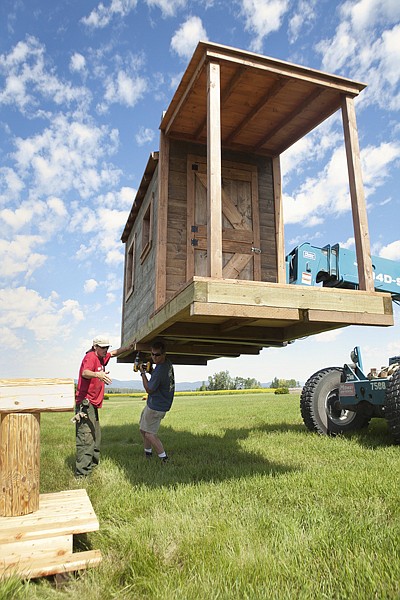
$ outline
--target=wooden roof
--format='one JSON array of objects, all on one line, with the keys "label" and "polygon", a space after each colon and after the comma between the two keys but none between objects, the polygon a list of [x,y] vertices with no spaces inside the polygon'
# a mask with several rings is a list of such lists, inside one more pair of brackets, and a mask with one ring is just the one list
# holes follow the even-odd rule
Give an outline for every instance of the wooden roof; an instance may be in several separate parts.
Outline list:
[{"label": "wooden roof", "polygon": [[205,144],[207,132],[207,62],[219,62],[221,82],[221,133],[222,147],[273,156],[277,156],[304,136],[340,108],[343,95],[355,97],[365,88],[365,84],[268,57],[209,42],[199,42],[197,47],[159,127],[169,136]]}]

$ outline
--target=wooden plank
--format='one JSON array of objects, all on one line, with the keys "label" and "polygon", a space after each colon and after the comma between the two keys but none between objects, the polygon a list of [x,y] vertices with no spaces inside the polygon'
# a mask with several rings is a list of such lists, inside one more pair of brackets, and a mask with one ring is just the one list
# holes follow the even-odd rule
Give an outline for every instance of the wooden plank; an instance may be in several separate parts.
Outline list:
[{"label": "wooden plank", "polygon": [[[370,314],[366,313],[349,312],[341,313],[335,310],[327,311],[316,310],[310,309],[308,312],[308,318],[309,322],[319,322],[324,323],[328,322],[335,323],[339,323],[349,325],[369,325],[371,320]],[[393,314],[374,315],[374,325],[381,326],[389,326],[393,325]]]},{"label": "wooden plank", "polygon": [[10,567],[17,566],[21,563],[31,562],[35,560],[41,562],[47,558],[58,558],[59,562],[65,554],[71,554],[73,549],[73,534],[69,535],[22,541],[14,541],[10,543],[4,543],[0,545],[0,572]]},{"label": "wooden plank", "polygon": [[26,540],[49,538],[61,535],[75,534],[99,530],[99,523],[87,494],[86,490],[71,490],[67,493],[62,492],[50,494],[40,494],[39,499],[39,509],[33,513],[18,517],[0,517],[0,544]]},{"label": "wooden plank", "polygon": [[257,281],[261,281],[261,254],[256,251],[261,248],[260,226],[259,217],[260,209],[258,199],[258,180],[257,171],[255,168],[252,173],[251,192],[252,218],[253,240],[254,255],[253,258],[253,279]]},{"label": "wooden plank", "polygon": [[236,278],[249,263],[252,260],[253,256],[252,254],[234,254],[230,259],[223,269],[223,277],[230,278]]},{"label": "wooden plank", "polygon": [[363,292],[359,290],[340,290],[315,287],[309,288],[305,286],[276,284],[253,282],[242,282],[238,280],[224,281],[219,282],[213,281],[208,283],[208,302],[213,302],[231,304],[240,304],[259,305],[305,309],[311,308],[331,311],[333,306],[336,311],[361,312],[381,314],[385,314],[384,303],[384,294]]},{"label": "wooden plank", "polygon": [[227,48],[227,52],[206,48],[206,56],[211,60],[233,63],[237,63],[243,67],[252,68],[261,71],[273,73],[277,75],[285,76],[333,89],[355,96],[367,85],[338,76],[329,74],[298,65],[263,56],[241,51],[241,57],[236,49]]},{"label": "wooden plank", "polygon": [[91,550],[87,551],[74,553],[60,557],[48,558],[45,560],[39,559],[20,563],[20,564],[13,567],[8,567],[1,575],[9,576],[13,574],[26,578],[36,578],[49,576],[58,573],[65,573],[84,569],[96,566],[101,562],[102,558],[100,550]]},{"label": "wooden plank", "polygon": [[155,264],[157,271],[157,275],[155,278],[155,292],[154,305],[156,309],[164,303],[166,299],[166,272],[168,229],[168,188],[169,166],[169,140],[161,130],[160,135],[160,142],[158,179],[158,196],[157,219],[156,259]]},{"label": "wooden plank", "polygon": [[[195,316],[205,315],[209,317],[214,316],[224,317],[228,319],[237,318],[244,319],[245,324],[256,319],[263,319],[271,323],[277,319],[282,325],[292,321],[297,323],[300,317],[298,308],[287,308],[255,305],[251,306],[243,304],[223,304],[195,302],[191,306],[190,315]],[[226,329],[221,324],[221,330]]]},{"label": "wooden plank", "polygon": [[0,436],[1,443],[0,448],[0,515],[4,517],[13,517],[32,513],[39,508],[40,441],[40,414],[9,413],[1,415]]},{"label": "wooden plank", "polygon": [[187,252],[186,275],[186,280],[189,280],[195,274],[194,265],[194,247],[191,240],[196,237],[191,229],[195,224],[195,173],[192,169],[192,166],[195,161],[195,157],[189,154],[187,157]]},{"label": "wooden plank", "polygon": [[276,251],[276,262],[277,274],[276,279],[277,283],[286,283],[286,268],[285,255],[284,232],[283,210],[282,195],[282,183],[280,163],[280,158],[279,156],[272,159],[273,177],[274,208],[275,210],[275,229]]},{"label": "wooden plank", "polygon": [[367,215],[362,177],[359,145],[353,97],[343,96],[342,101],[342,114],[349,179],[350,191],[355,239],[359,281],[359,286],[361,290],[374,291],[373,269],[371,257]]},{"label": "wooden plank", "polygon": [[52,412],[74,410],[74,383],[72,379],[49,379],[39,378],[37,379],[0,379],[0,413],[17,412],[35,412],[48,411]]},{"label": "wooden plank", "polygon": [[221,131],[220,108],[220,68],[217,62],[209,62],[207,66],[207,169],[207,202],[208,216],[207,220],[208,232],[208,244],[207,259],[208,275],[211,277],[222,278],[222,242],[221,177]]},{"label": "wooden plank", "polygon": [[176,118],[179,114],[180,110],[187,100],[197,80],[200,76],[202,71],[205,60],[205,55],[203,55],[200,60],[192,76],[190,81],[175,108],[173,114],[169,118],[168,122],[165,124],[165,128],[160,126],[162,131],[164,130],[167,136]]}]

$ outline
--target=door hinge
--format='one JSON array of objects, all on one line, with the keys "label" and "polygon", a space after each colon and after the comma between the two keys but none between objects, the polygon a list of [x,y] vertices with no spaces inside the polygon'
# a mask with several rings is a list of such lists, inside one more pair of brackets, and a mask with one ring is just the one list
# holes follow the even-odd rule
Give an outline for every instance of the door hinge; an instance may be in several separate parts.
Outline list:
[{"label": "door hinge", "polygon": [[191,245],[194,246],[198,246],[198,240],[199,239],[193,238],[191,240]]}]

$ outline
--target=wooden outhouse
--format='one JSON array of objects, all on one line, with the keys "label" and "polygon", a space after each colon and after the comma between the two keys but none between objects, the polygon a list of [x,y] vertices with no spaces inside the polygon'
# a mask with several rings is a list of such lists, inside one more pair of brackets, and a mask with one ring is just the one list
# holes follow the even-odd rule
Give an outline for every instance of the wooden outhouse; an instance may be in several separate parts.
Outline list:
[{"label": "wooden outhouse", "polygon": [[[146,351],[154,337],[166,340],[169,356],[177,364],[205,364],[212,358],[258,353],[263,347],[284,345],[297,338],[353,324],[388,326],[394,324],[391,295],[374,291],[368,229],[354,106],[354,98],[365,88],[364,84],[267,57],[207,42],[200,42],[162,119],[159,150],[150,156],[122,236],[126,248],[122,324],[122,345],[135,341],[135,351],[118,360],[132,362],[137,351]],[[342,113],[359,279],[359,290],[344,290],[286,284],[286,277],[280,160],[280,154],[339,109]]]}]

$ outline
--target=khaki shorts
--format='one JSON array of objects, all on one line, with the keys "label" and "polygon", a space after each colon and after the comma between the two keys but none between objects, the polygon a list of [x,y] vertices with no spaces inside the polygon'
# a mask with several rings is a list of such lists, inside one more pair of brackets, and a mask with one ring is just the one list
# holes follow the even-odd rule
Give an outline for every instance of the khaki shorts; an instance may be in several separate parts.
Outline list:
[{"label": "khaki shorts", "polygon": [[139,423],[139,427],[142,431],[154,434],[158,434],[157,433],[159,429],[161,420],[165,417],[166,413],[162,411],[158,411],[151,409],[146,405],[142,411]]}]

